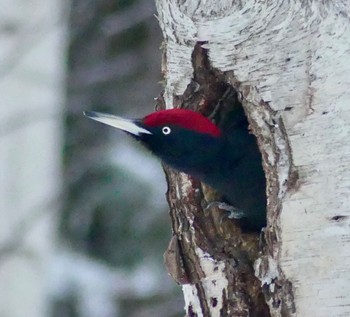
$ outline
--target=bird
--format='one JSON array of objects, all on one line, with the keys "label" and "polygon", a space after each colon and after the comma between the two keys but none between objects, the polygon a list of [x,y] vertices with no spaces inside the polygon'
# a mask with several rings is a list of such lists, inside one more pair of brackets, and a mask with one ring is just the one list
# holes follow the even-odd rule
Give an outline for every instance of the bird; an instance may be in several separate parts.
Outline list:
[{"label": "bird", "polygon": [[248,129],[248,122],[243,109],[235,111],[225,129],[221,128],[199,112],[181,108],[174,108],[157,111],[147,115],[141,119],[129,119],[109,114],[91,111],[87,111],[83,114],[91,119],[124,131],[138,141],[163,162],[178,171],[183,172],[208,185],[222,195],[224,204],[232,206],[230,210],[233,214],[232,218],[237,218],[245,229],[251,231],[260,231],[266,224],[266,180],[262,165],[262,157],[258,147],[256,138]]}]

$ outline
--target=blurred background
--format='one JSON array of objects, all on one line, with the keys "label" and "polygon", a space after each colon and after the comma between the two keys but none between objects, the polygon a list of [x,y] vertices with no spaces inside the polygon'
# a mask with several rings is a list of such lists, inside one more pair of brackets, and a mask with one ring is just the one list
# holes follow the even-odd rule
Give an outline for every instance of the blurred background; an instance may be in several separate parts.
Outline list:
[{"label": "blurred background", "polygon": [[165,196],[166,184],[160,163],[121,132],[87,119],[81,113],[86,110],[107,112],[129,117],[141,117],[154,110],[154,99],[161,92],[161,49],[162,36],[157,22],[154,2],[146,0],[0,0],[0,212],[2,216],[0,223],[0,317],[108,317],[131,316],[137,317],[158,316],[172,317],[183,316],[183,301],[180,289],[169,277],[163,264],[163,255],[171,236],[171,228]]}]

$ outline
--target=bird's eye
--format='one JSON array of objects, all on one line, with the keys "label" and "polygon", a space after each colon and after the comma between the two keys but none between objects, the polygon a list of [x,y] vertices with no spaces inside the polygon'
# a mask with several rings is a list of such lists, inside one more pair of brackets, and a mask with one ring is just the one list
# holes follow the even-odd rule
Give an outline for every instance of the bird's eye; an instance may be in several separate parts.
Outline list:
[{"label": "bird's eye", "polygon": [[162,133],[165,135],[167,135],[171,133],[171,129],[168,127],[166,126],[162,128]]}]

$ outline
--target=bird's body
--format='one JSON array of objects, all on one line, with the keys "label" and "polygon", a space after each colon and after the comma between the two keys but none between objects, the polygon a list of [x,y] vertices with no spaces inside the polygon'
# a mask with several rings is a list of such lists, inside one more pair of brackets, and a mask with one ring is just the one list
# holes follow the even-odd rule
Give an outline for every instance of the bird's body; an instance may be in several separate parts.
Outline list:
[{"label": "bird's body", "polygon": [[230,124],[226,125],[225,129],[221,130],[207,118],[196,112],[183,109],[170,109],[153,113],[140,120],[127,120],[113,116],[90,112],[85,115],[93,119],[122,129],[138,140],[165,163],[178,170],[186,173],[209,185],[219,192],[232,206],[243,212],[244,225],[249,229],[257,230],[266,225],[266,208],[265,177],[263,172],[261,155],[258,149],[255,137],[248,130],[248,124],[243,112],[237,112]]}]

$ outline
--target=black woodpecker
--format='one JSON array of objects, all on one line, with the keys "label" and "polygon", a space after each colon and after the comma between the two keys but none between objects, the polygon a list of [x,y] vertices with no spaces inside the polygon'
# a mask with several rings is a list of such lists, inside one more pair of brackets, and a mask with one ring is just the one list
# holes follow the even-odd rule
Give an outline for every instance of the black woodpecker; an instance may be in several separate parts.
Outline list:
[{"label": "black woodpecker", "polygon": [[84,112],[86,116],[92,119],[125,131],[134,138],[139,141],[148,149],[165,163],[179,171],[184,172],[209,185],[223,195],[225,201],[231,205],[236,211],[236,218],[241,218],[242,225],[249,230],[259,230],[266,225],[266,181],[262,166],[262,158],[258,148],[255,136],[249,133],[247,120],[243,112],[233,122],[228,132],[224,132],[207,118],[197,112],[184,109],[171,109],[153,112],[142,119],[131,120],[112,115],[95,112]]}]

